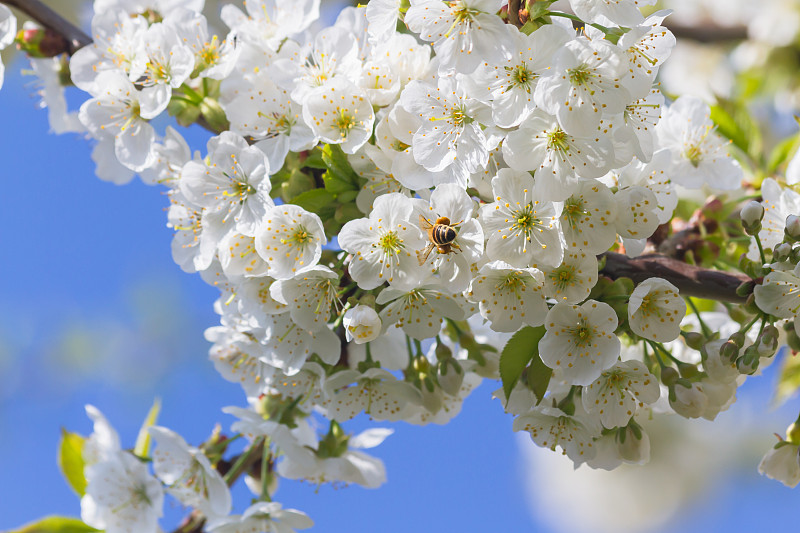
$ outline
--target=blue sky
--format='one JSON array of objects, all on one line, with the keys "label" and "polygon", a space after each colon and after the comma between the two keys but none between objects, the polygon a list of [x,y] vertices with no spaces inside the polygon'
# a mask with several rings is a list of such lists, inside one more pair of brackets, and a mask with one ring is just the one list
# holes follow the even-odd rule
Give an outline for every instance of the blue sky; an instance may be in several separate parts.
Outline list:
[{"label": "blue sky", "polygon": [[[79,502],[60,477],[55,459],[60,427],[87,432],[91,431],[82,407],[89,402],[101,409],[118,429],[126,445],[132,446],[140,423],[155,396],[163,398],[161,423],[178,431],[191,443],[200,443],[217,422],[227,429],[232,420],[220,408],[244,403],[239,388],[218,377],[209,361],[202,330],[218,322],[210,306],[217,294],[197,277],[185,274],[171,261],[163,193],[137,181],[121,188],[94,178],[89,144],[76,135],[49,136],[45,113],[37,109],[29,78],[19,77],[20,61],[10,64],[0,98],[0,151],[3,157],[0,179],[5,184],[0,199],[0,436],[0,531],[47,514],[79,515]],[[380,490],[316,488],[304,483],[284,482],[275,497],[286,506],[304,510],[316,521],[318,532],[551,531],[553,511],[535,507],[524,479],[533,476],[539,491],[548,491],[547,479],[527,469],[508,417],[489,395],[498,384],[486,382],[467,400],[463,413],[447,426],[416,427],[397,423],[395,434],[373,452],[386,462],[389,482]],[[741,530],[743,525],[796,526],[797,493],[756,475],[757,458],[743,466],[734,467],[711,483],[711,494],[702,492],[664,531]],[[773,373],[747,385],[741,396],[752,399],[726,414],[730,428],[758,418],[752,409],[765,407]],[[170,531],[178,522],[183,510],[168,503],[163,527]],[[790,407],[774,419],[781,422],[765,432],[781,431],[793,417]],[[198,129],[188,136],[193,149],[204,149],[206,134]],[[368,425],[360,418],[345,428],[358,432]],[[241,487],[236,490],[240,507],[248,499]]]}]

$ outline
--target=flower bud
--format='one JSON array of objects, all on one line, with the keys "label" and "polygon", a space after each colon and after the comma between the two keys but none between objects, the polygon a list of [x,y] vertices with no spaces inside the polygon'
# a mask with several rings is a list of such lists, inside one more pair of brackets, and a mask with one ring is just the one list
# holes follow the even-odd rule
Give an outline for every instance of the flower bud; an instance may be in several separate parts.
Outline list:
[{"label": "flower bud", "polygon": [[743,347],[746,339],[745,334],[740,331],[731,335],[728,340],[734,343],[739,348]]},{"label": "flower bud", "polygon": [[729,340],[722,344],[719,350],[720,357],[725,360],[732,361],[736,360],[739,353],[739,346],[731,340]]},{"label": "flower bud", "polygon": [[747,348],[742,356],[736,359],[736,365],[739,372],[745,375],[751,375],[755,373],[759,365],[759,356],[754,346],[751,346]]},{"label": "flower bud", "polygon": [[757,234],[761,228],[761,222],[764,216],[765,211],[763,205],[755,200],[751,200],[741,210],[740,214],[742,225],[746,233],[751,236]]},{"label": "flower bud", "polygon": [[791,256],[792,252],[792,246],[787,243],[781,243],[776,245],[773,251],[773,262],[783,262],[789,260]]},{"label": "flower bud", "polygon": [[667,367],[662,369],[661,374],[661,381],[667,386],[672,386],[676,383],[680,376],[677,370],[671,367]]},{"label": "flower bud", "polygon": [[697,418],[703,415],[708,405],[708,399],[699,384],[693,383],[689,388],[681,385],[676,385],[670,388],[670,405],[677,414],[686,418]]},{"label": "flower bud", "polygon": [[348,342],[353,341],[357,344],[361,344],[375,340],[380,335],[382,324],[380,317],[374,309],[365,305],[359,304],[346,312],[343,318],[343,323],[346,334],[346,338]]},{"label": "flower bud", "polygon": [[690,379],[695,376],[699,373],[698,367],[693,364],[683,364],[679,366],[679,372],[682,378]]},{"label": "flower bud", "polygon": [[779,332],[774,326],[770,325],[765,327],[762,333],[759,337],[756,343],[756,349],[760,357],[771,357],[776,353],[778,345],[778,338]]},{"label": "flower bud", "polygon": [[736,289],[736,295],[742,297],[746,297],[753,292],[756,283],[752,280],[748,280],[741,283]]},{"label": "flower bud", "polygon": [[785,234],[790,240],[795,241],[800,240],[800,217],[795,215],[789,215],[786,219]]},{"label": "flower bud", "polygon": [[40,28],[27,23],[23,27],[16,35],[15,40],[17,47],[31,57],[40,58],[53,57],[69,51],[69,44],[65,38],[53,30],[46,28]]},{"label": "flower bud", "polygon": [[686,343],[689,347],[695,350],[700,350],[705,342],[705,337],[701,334],[697,332],[685,332],[683,335]]}]

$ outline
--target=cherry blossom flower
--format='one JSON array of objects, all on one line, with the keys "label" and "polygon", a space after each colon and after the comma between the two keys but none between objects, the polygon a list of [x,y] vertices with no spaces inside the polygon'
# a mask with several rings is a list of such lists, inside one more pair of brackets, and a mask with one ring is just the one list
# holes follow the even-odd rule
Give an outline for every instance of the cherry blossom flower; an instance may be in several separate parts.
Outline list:
[{"label": "cherry blossom flower", "polygon": [[614,332],[618,324],[616,313],[608,304],[591,300],[579,306],[560,302],[551,308],[545,320],[546,333],[539,343],[539,348],[542,360],[548,367],[559,370],[567,382],[574,385],[588,385],[599,377],[603,371],[613,366],[620,353],[620,342]]},{"label": "cherry blossom flower", "polygon": [[472,280],[468,294],[468,299],[479,303],[480,313],[490,324],[491,329],[495,331],[512,332],[517,331],[522,325],[539,326],[543,324],[548,310],[543,289],[543,273],[535,268],[518,269],[501,261],[494,261],[482,266],[476,277]]},{"label": "cherry blossom flower", "polygon": [[581,399],[584,407],[588,413],[597,413],[604,427],[609,428],[626,426],[633,415],[646,404],[653,404],[660,397],[660,389],[657,381],[644,364],[636,361],[617,362],[611,369],[603,371],[598,378],[583,389]]},{"label": "cherry blossom flower", "polygon": [[399,193],[389,193],[376,199],[369,218],[356,219],[345,224],[340,231],[338,242],[342,249],[354,255],[349,268],[350,275],[363,289],[369,290],[377,287],[388,281],[392,286],[410,288],[415,286],[421,274],[414,251],[423,249],[426,244],[419,228],[410,222],[413,209],[413,205],[410,199]]},{"label": "cherry blossom flower", "polygon": [[482,207],[480,213],[480,219],[488,239],[486,246],[486,256],[504,261],[514,266],[524,268],[541,264],[555,267],[561,263],[563,255],[557,209],[553,203],[539,200],[535,194],[534,179],[527,173],[518,172],[508,169],[501,169],[492,181],[492,188],[495,201]]},{"label": "cherry blossom flower", "polygon": [[659,342],[671,341],[677,338],[680,332],[680,323],[686,313],[686,304],[680,296],[678,288],[668,281],[660,278],[649,278],[638,285],[630,296],[628,308],[628,322],[633,332],[645,338]]},{"label": "cherry blossom flower", "polygon": [[230,512],[232,503],[231,496],[227,485],[220,474],[211,464],[202,451],[197,448],[189,446],[181,436],[166,428],[152,425],[148,430],[156,443],[153,459],[154,470],[157,476],[167,486],[167,491],[186,505],[196,508],[209,517],[226,515]]},{"label": "cherry blossom flower", "polygon": [[190,161],[183,167],[180,188],[185,197],[197,205],[220,215],[218,219],[209,220],[230,231],[234,229],[247,236],[254,236],[258,226],[273,203],[269,195],[271,184],[269,178],[269,164],[263,153],[255,147],[251,147],[241,136],[227,131],[209,140],[208,145],[208,156],[204,162]]},{"label": "cherry blossom flower", "polygon": [[266,210],[255,232],[255,250],[268,266],[267,274],[276,279],[289,279],[314,267],[319,260],[323,245],[328,242],[319,216],[293,204],[282,204]]},{"label": "cherry blossom flower", "polygon": [[448,3],[438,0],[412,0],[411,5],[405,15],[404,21],[411,31],[418,34],[423,41],[432,42],[439,60],[439,75],[448,75],[457,72],[470,75],[482,61],[497,62],[509,55],[507,35],[503,21],[494,14],[501,8],[502,0],[458,0]]}]

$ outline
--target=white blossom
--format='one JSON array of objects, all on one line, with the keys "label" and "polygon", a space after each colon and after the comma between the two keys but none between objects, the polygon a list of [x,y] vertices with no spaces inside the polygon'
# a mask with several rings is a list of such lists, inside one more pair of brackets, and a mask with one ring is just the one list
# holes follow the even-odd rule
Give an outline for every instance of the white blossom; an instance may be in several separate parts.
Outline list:
[{"label": "white blossom", "polygon": [[618,323],[616,313],[607,303],[589,300],[579,306],[560,302],[551,308],[545,320],[546,333],[539,343],[539,350],[543,363],[554,370],[559,370],[567,382],[574,385],[588,385],[599,377],[601,373],[614,365],[620,353],[620,340],[614,333]]}]

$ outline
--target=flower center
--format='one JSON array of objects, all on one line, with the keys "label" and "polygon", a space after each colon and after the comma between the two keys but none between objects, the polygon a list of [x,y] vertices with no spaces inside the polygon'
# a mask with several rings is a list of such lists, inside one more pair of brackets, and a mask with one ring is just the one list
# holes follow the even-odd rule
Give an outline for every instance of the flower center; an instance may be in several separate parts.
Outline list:
[{"label": "flower center", "polygon": [[578,326],[574,328],[571,332],[577,347],[584,347],[590,344],[593,336],[593,328],[587,324],[585,320],[581,320]]},{"label": "flower center", "polygon": [[685,150],[684,155],[695,168],[699,167],[699,165],[702,161],[703,157],[702,147],[698,144],[693,144],[695,145],[691,145]]},{"label": "flower center", "polygon": [[497,290],[503,292],[510,292],[516,294],[518,294],[520,290],[524,289],[526,285],[525,280],[521,277],[519,272],[511,272],[495,286]]},{"label": "flower center", "polygon": [[504,67],[509,76],[511,83],[511,87],[522,87],[526,92],[530,92],[531,86],[530,88],[531,82],[536,78],[535,74],[527,69],[527,66],[524,62],[513,67]]},{"label": "flower center", "polygon": [[280,240],[281,244],[292,244],[297,246],[301,246],[314,240],[314,235],[303,226],[299,225],[287,237]]},{"label": "flower center", "polygon": [[380,239],[378,245],[386,254],[396,254],[403,248],[402,240],[396,232],[391,231],[384,234]]},{"label": "flower center", "polygon": [[356,126],[356,122],[355,117],[345,110],[340,108],[338,110],[338,115],[335,119],[335,126],[339,131],[342,138],[346,138],[349,134],[352,129]]},{"label": "flower center", "polygon": [[514,220],[514,222],[511,227],[511,231],[516,233],[525,235],[526,239],[530,240],[530,236],[540,221],[537,217],[530,202],[521,209],[514,211],[511,215]]},{"label": "flower center", "polygon": [[547,149],[562,152],[568,151],[569,145],[568,141],[569,137],[568,134],[558,127],[555,130],[547,133]]},{"label": "flower center", "polygon": [[568,69],[567,71],[570,83],[574,86],[578,86],[587,84],[592,77],[592,73],[588,66],[584,64],[582,64],[573,69]]},{"label": "flower center", "polygon": [[458,106],[453,108],[452,112],[450,117],[454,125],[458,127],[466,125],[471,123],[475,120],[467,115],[464,106]]}]

